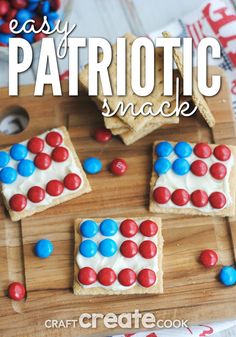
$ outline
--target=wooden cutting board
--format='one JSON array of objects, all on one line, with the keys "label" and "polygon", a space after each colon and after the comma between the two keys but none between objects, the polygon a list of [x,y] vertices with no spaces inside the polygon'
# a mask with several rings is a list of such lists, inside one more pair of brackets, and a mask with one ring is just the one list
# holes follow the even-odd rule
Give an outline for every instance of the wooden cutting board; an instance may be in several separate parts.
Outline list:
[{"label": "wooden cutting board", "polygon": [[[7,90],[0,90],[2,115],[14,104],[25,108],[31,118],[28,126],[22,133],[12,136],[0,135],[0,143],[2,148],[40,133],[55,126],[66,125],[70,133],[72,141],[81,160],[91,156],[99,157],[103,163],[103,171],[97,175],[88,177],[94,192],[53,208],[17,223],[12,223],[4,209],[0,208],[0,336],[8,337],[13,336],[31,337],[50,336],[103,336],[117,333],[121,329],[106,330],[100,322],[97,330],[74,328],[45,330],[44,321],[50,319],[78,319],[81,313],[133,312],[136,308],[143,312],[153,312],[158,319],[184,319],[190,322],[202,322],[236,318],[236,287],[224,288],[216,278],[222,265],[230,265],[235,262],[236,244],[236,219],[209,217],[163,216],[163,233],[165,241],[164,252],[164,282],[165,294],[156,296],[150,295],[133,296],[77,297],[72,294],[73,264],[73,222],[76,217],[117,217],[148,216],[148,202],[149,184],[152,162],[152,144],[154,140],[163,139],[173,141],[210,142],[236,144],[236,135],[230,97],[225,78],[220,94],[207,100],[216,118],[217,124],[213,130],[209,129],[199,114],[192,118],[182,118],[179,125],[164,127],[127,148],[117,137],[105,145],[98,144],[93,138],[94,129],[103,124],[97,108],[85,94],[75,97],[68,97],[67,90],[68,82],[63,83],[64,97],[52,97],[50,90],[46,90],[44,97],[32,97],[33,87],[21,87],[20,97],[9,99]],[[8,285],[12,281],[24,281],[28,292],[26,301],[18,303],[7,298],[6,293]],[[33,249],[35,242],[42,238],[48,238],[54,242],[54,253],[49,259],[41,260],[34,256]],[[219,265],[211,270],[207,270],[198,263],[200,251],[207,248],[217,249],[220,258]],[[126,159],[129,167],[127,174],[122,177],[115,177],[106,169],[110,161],[118,156]],[[211,72],[222,72],[214,68]]]}]

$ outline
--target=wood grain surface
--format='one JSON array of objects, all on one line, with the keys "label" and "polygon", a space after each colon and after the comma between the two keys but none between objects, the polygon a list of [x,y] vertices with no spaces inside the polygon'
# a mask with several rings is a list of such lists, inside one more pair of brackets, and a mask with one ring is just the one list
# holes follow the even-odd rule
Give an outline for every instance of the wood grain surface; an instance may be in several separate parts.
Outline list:
[{"label": "wood grain surface", "polygon": [[[81,313],[133,312],[136,308],[143,312],[152,312],[160,319],[186,319],[192,322],[201,322],[234,318],[236,310],[235,296],[236,288],[225,288],[217,281],[217,275],[222,265],[234,264],[235,258],[235,219],[225,219],[214,217],[163,216],[163,233],[165,241],[164,254],[164,282],[165,294],[156,296],[151,295],[99,297],[80,298],[73,295],[71,290],[73,277],[73,220],[78,217],[148,216],[148,197],[152,158],[151,157],[153,140],[164,139],[176,141],[184,140],[194,142],[202,141],[235,144],[235,130],[229,94],[225,79],[220,94],[208,100],[217,121],[216,127],[211,131],[199,115],[192,118],[182,118],[179,125],[164,127],[127,148],[117,137],[103,146],[93,139],[94,128],[102,125],[102,119],[96,107],[83,92],[80,97],[67,97],[67,83],[63,83],[64,97],[51,97],[50,90],[46,90],[43,98],[32,97],[32,87],[22,87],[19,98],[8,98],[6,90],[1,90],[1,110],[7,109],[11,105],[17,104],[24,107],[29,113],[30,123],[22,133],[12,136],[0,135],[1,148],[43,132],[49,128],[65,124],[68,128],[72,141],[81,160],[89,156],[98,156],[103,162],[103,170],[98,176],[88,176],[94,192],[48,210],[18,223],[12,223],[2,207],[0,211],[0,254],[1,258],[0,271],[0,335],[5,337],[16,336],[103,336],[113,334],[121,330],[106,330],[100,321],[97,330],[75,328],[46,330],[44,326],[45,319],[77,319]],[[24,281],[27,289],[27,298],[25,302],[14,302],[6,297],[7,286],[12,281]],[[41,260],[34,256],[33,249],[35,242],[42,238],[52,239],[55,248],[54,253],[49,259]],[[199,253],[206,248],[216,249],[220,257],[219,266],[211,270],[206,270],[198,262]],[[113,177],[106,167],[116,156],[126,159],[130,169],[124,177]]]}]

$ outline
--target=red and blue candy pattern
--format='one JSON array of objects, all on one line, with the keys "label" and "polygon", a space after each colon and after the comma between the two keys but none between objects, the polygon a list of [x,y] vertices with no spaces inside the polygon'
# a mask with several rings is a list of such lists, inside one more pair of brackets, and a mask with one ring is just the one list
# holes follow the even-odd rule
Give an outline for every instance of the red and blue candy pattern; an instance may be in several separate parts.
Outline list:
[{"label": "red and blue candy pattern", "polygon": [[[157,259],[157,240],[158,226],[153,220],[145,220],[138,224],[134,219],[126,219],[120,222],[110,219],[105,219],[98,225],[94,220],[86,220],[81,223],[80,227],[80,231],[82,238],[78,252],[78,256],[86,259],[85,265],[81,266],[78,262],[82,259],[76,259],[80,269],[78,276],[79,284],[88,286],[97,283],[105,287],[113,285],[117,281],[122,287],[130,287],[136,283],[146,288],[153,286],[157,281],[156,271],[151,268],[141,268],[137,265],[131,269],[129,263],[133,257],[139,254],[139,259]],[[117,259],[122,258],[122,267],[115,271],[113,267],[114,259],[109,259],[117,254]],[[102,262],[99,269],[99,263],[105,256],[107,264],[105,268]],[[97,254],[100,255],[96,262],[90,262]],[[137,235],[141,235],[141,239],[137,240]]]},{"label": "red and blue candy pattern", "polygon": [[[212,149],[207,143],[199,143],[192,145],[186,142],[179,142],[174,145],[165,141],[157,144],[155,150],[156,154],[158,158],[154,164],[154,170],[159,177],[159,183],[163,175],[168,174],[169,186],[168,183],[162,186],[156,185],[153,192],[153,199],[160,205],[165,205],[170,201],[175,205],[181,207],[188,205],[193,207],[200,208],[210,205],[212,209],[221,209],[225,207],[227,200],[225,193],[218,187],[217,182],[227,179],[227,163],[231,158],[231,150],[225,145],[219,145]],[[206,188],[211,180],[214,182],[215,189],[209,194],[203,189],[195,189],[190,191],[186,188],[176,188],[180,182],[181,177],[186,178],[189,182],[190,187],[193,182],[204,181]],[[174,189],[171,179],[175,179],[176,185]]]}]

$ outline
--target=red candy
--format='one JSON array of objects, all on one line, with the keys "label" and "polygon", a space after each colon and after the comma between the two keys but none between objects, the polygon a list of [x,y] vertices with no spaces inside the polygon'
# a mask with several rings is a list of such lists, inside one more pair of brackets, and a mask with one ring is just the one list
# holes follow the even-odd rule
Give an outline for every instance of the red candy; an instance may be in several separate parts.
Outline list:
[{"label": "red candy", "polygon": [[93,268],[87,267],[81,268],[78,274],[78,279],[81,284],[86,285],[90,285],[96,282],[97,278],[97,275]]},{"label": "red candy", "polygon": [[8,34],[12,34],[10,29],[9,26],[9,22],[6,22],[1,25],[0,26],[0,31],[3,33]]},{"label": "red candy", "polygon": [[215,147],[214,151],[214,155],[218,160],[222,161],[226,161],[230,158],[231,154],[231,150],[225,145],[217,145],[219,146]]},{"label": "red candy", "polygon": [[34,203],[38,203],[42,201],[43,199],[44,201],[45,195],[45,190],[38,186],[35,186],[30,188],[27,195],[29,200]]},{"label": "red candy", "polygon": [[60,8],[61,4],[61,0],[51,0],[50,5],[51,5],[51,9],[54,11],[56,11]]},{"label": "red candy", "polygon": [[16,9],[22,9],[27,7],[27,1],[25,0],[13,0],[12,2],[11,0],[12,7],[14,7]]},{"label": "red candy", "polygon": [[224,194],[220,192],[214,192],[210,195],[209,199],[210,203],[213,208],[220,209],[224,207],[226,203],[226,198]]},{"label": "red candy", "polygon": [[24,285],[22,283],[18,282],[14,282],[10,284],[8,288],[8,296],[12,299],[16,301],[18,301],[22,300],[25,296],[26,291]]},{"label": "red candy", "polygon": [[52,159],[57,162],[63,162],[67,160],[69,155],[69,154],[68,150],[64,147],[56,147],[52,152]]},{"label": "red candy", "polygon": [[35,23],[34,24],[35,29],[38,30],[40,29],[43,23],[43,18],[39,16],[38,16],[34,18]]},{"label": "red candy", "polygon": [[121,285],[129,287],[127,286],[129,286],[133,285],[136,281],[136,274],[132,269],[128,268],[121,270],[118,275],[118,279]]},{"label": "red candy", "polygon": [[35,34],[34,39],[35,42],[39,41],[46,37],[47,36],[43,33],[42,32]]},{"label": "red candy", "polygon": [[111,140],[112,136],[112,135],[111,131],[105,128],[100,128],[96,130],[95,134],[95,138],[98,142],[105,143]]},{"label": "red candy", "polygon": [[44,140],[38,137],[32,137],[34,138],[30,139],[27,145],[29,151],[34,154],[37,154],[43,151],[44,147]]},{"label": "red candy", "polygon": [[113,284],[116,280],[116,275],[114,271],[110,268],[104,268],[100,270],[97,277],[98,277],[98,281],[103,285],[105,286],[109,286]]},{"label": "red candy", "polygon": [[19,212],[25,209],[25,208],[27,204],[27,199],[24,195],[20,194],[16,194],[12,196],[9,201],[10,208],[14,211]]},{"label": "red candy", "polygon": [[57,180],[52,180],[48,182],[46,186],[46,190],[49,195],[54,196],[58,196],[62,194],[64,189],[64,186],[61,181]]},{"label": "red candy", "polygon": [[140,285],[146,288],[150,287],[155,284],[156,280],[156,275],[154,271],[150,269],[144,269],[140,271],[137,278]]},{"label": "red candy", "polygon": [[17,13],[17,10],[15,9],[10,9],[6,15],[5,18],[6,21],[9,22],[13,19],[14,19]]},{"label": "red candy", "polygon": [[136,243],[134,241],[130,240],[127,240],[123,242],[120,247],[120,252],[121,250],[122,255],[128,258],[131,258],[135,256],[138,252],[138,247]]},{"label": "red candy", "polygon": [[61,134],[55,131],[52,131],[47,134],[46,139],[47,144],[51,146],[51,147],[55,147],[60,146],[63,140]]},{"label": "red candy", "polygon": [[206,192],[202,190],[198,190],[194,191],[191,195],[191,200],[192,204],[196,207],[203,207],[207,205],[208,201],[208,196]]},{"label": "red candy", "polygon": [[199,143],[195,145],[194,150],[195,155],[199,157],[200,158],[209,158],[211,156],[212,152],[212,151],[209,145],[205,143]]},{"label": "red candy", "polygon": [[194,161],[191,165],[191,171],[194,175],[199,176],[203,176],[207,173],[208,169],[208,167],[206,163],[204,161],[200,160],[198,160]]},{"label": "red candy", "polygon": [[218,257],[217,253],[213,250],[208,249],[203,251],[202,250],[200,257],[200,261],[206,268],[210,268],[215,266],[216,265],[218,261]]},{"label": "red candy", "polygon": [[127,162],[126,164],[125,160],[121,159],[114,159],[111,164],[110,167],[111,172],[116,175],[119,176],[123,175],[127,170],[128,169]]},{"label": "red candy", "polygon": [[64,184],[67,189],[71,190],[75,190],[79,188],[81,184],[81,179],[77,174],[71,173],[67,175],[64,179]]},{"label": "red candy", "polygon": [[225,177],[227,173],[227,169],[225,165],[221,163],[214,163],[210,168],[210,172],[213,177],[218,180],[221,180],[225,178],[223,177]]},{"label": "red candy", "polygon": [[146,240],[142,242],[139,247],[139,252],[145,259],[149,259],[153,258],[156,254],[157,252],[157,248],[155,244],[150,240]]},{"label": "red candy", "polygon": [[120,231],[122,235],[129,238],[132,237],[137,234],[139,228],[135,221],[131,219],[127,219],[123,221],[120,226]]},{"label": "red candy", "polygon": [[44,153],[41,153],[37,154],[34,160],[35,166],[40,169],[43,170],[44,170],[48,169],[51,164],[51,158],[48,154]]},{"label": "red candy", "polygon": [[145,220],[147,221],[143,221],[140,226],[140,231],[144,236],[151,237],[155,235],[158,231],[158,227],[156,223],[150,220]]},{"label": "red candy", "polygon": [[168,188],[163,187],[159,187],[155,189],[153,193],[153,197],[155,201],[159,204],[165,204],[169,201],[171,197],[171,193]]},{"label": "red candy", "polygon": [[188,192],[186,190],[182,189],[178,189],[173,192],[171,199],[174,204],[178,206],[182,206],[186,205],[189,201],[190,200],[190,196]]},{"label": "red candy", "polygon": [[9,2],[4,0],[1,0],[0,3],[0,17],[3,16],[5,16],[8,12],[10,8]]}]

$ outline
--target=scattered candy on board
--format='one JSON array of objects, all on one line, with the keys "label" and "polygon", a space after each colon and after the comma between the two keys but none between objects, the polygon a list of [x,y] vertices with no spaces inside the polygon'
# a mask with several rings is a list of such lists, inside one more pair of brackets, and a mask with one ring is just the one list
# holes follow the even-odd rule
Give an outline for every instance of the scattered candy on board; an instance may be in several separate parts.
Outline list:
[{"label": "scattered candy on board", "polygon": [[[37,30],[40,28],[43,22],[43,17],[46,16],[51,29],[52,30],[55,26],[55,22],[60,18],[57,12],[61,5],[61,0],[46,0],[42,1],[38,0],[14,0],[10,1],[6,0],[0,0],[0,46],[8,46],[9,42],[9,38],[14,37],[9,27],[9,22],[13,19],[17,19],[19,24],[19,28],[28,20],[35,20],[34,28]],[[42,33],[34,34],[36,33],[23,33],[19,36],[27,40],[30,43],[36,42],[46,36]]]},{"label": "scattered candy on board", "polygon": [[219,275],[219,279],[222,284],[226,286],[231,286],[236,285],[236,270],[234,266],[224,266],[221,270]]},{"label": "scattered candy on board", "polygon": [[8,288],[8,294],[9,298],[14,299],[12,300],[18,301],[22,300],[25,296],[26,292],[25,288],[23,284],[19,282],[14,282],[10,284]]},{"label": "scattered candy on board", "polygon": [[95,134],[95,138],[98,142],[105,143],[111,140],[112,136],[112,134],[110,130],[105,128],[100,128],[96,130]]},{"label": "scattered candy on board", "polygon": [[111,172],[115,175],[120,176],[124,175],[128,168],[128,166],[125,160],[124,159],[116,158],[118,159],[114,159],[111,163],[110,168]]},{"label": "scattered candy on board", "polygon": [[52,254],[54,249],[53,245],[51,241],[46,239],[40,239],[36,244],[34,249],[36,256],[38,256],[40,258],[47,258]]},{"label": "scattered candy on board", "polygon": [[208,249],[204,250],[203,250],[200,255],[200,261],[206,268],[210,268],[215,266],[216,265],[218,261],[218,257],[217,253],[214,250]]},{"label": "scattered candy on board", "polygon": [[85,159],[83,163],[83,167],[86,172],[90,174],[95,174],[99,173],[102,169],[102,163],[99,159],[94,157],[92,157]]}]

